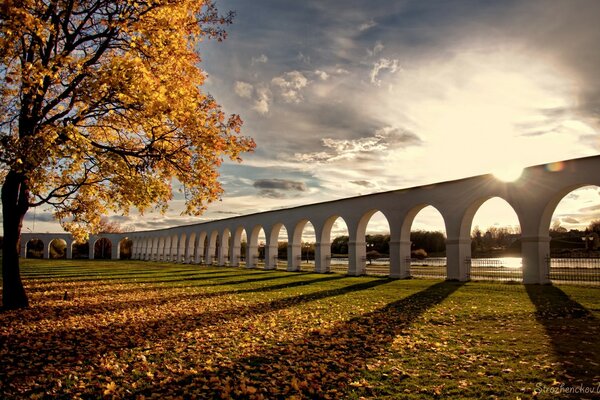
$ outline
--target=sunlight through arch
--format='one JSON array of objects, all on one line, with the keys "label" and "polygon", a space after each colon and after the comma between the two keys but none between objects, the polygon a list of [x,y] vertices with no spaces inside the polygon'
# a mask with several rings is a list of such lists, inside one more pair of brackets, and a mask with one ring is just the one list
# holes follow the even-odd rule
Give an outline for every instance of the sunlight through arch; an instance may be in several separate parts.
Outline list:
[{"label": "sunlight through arch", "polygon": [[492,197],[479,206],[472,220],[470,233],[471,241],[471,259],[469,269],[469,279],[476,280],[522,281],[523,275],[521,252],[521,228],[519,219],[515,211],[507,201],[499,197]]},{"label": "sunlight through arch", "polygon": [[410,276],[440,279],[444,279],[447,277],[446,242],[446,230],[444,218],[437,208],[431,205],[424,204],[414,208],[409,214],[403,226],[403,237],[409,236],[410,240],[405,246],[402,253],[410,258],[406,261]]}]

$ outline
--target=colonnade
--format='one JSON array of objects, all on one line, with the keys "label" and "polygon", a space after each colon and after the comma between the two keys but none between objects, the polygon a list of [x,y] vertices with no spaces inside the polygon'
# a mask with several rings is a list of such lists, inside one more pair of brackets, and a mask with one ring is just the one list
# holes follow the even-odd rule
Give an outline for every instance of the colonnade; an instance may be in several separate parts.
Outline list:
[{"label": "colonnade", "polygon": [[575,189],[589,185],[600,185],[600,155],[525,168],[519,180],[508,182],[503,181],[490,174],[434,184],[266,212],[159,230],[134,232],[126,234],[133,242],[133,259],[140,260],[239,266],[243,232],[246,234],[245,264],[247,268],[257,268],[258,262],[259,234],[263,229],[265,240],[265,269],[276,268],[279,231],[285,227],[288,236],[287,271],[300,270],[302,234],[309,221],[314,228],[316,237],[315,252],[315,272],[324,273],[330,271],[331,255],[331,233],[334,222],[340,217],[346,224],[349,236],[348,251],[348,275],[361,275],[365,273],[366,259],[365,233],[368,222],[376,212],[381,212],[388,221],[390,229],[390,278],[405,278],[410,276],[410,258],[411,250],[410,231],[414,218],[425,206],[432,206],[442,214],[446,230],[447,279],[464,281],[469,279],[472,221],[479,207],[490,198],[497,197],[505,200],[515,211],[521,227],[523,283],[548,283],[549,230],[553,213],[562,198]]},{"label": "colonnade", "polygon": [[245,253],[246,267],[257,268],[258,241],[260,229],[265,233],[265,269],[276,268],[277,242],[281,228],[285,227],[288,234],[287,267],[289,271],[299,271],[303,230],[309,221],[313,225],[316,237],[315,252],[315,272],[325,273],[330,270],[331,254],[330,250],[332,225],[340,217],[346,224],[349,234],[348,275],[364,275],[366,263],[365,232],[370,218],[378,211],[384,215],[390,225],[390,278],[404,278],[410,276],[411,226],[416,215],[426,206],[434,206],[443,217],[446,231],[447,278],[463,281],[469,278],[472,221],[479,207],[490,198],[497,197],[504,199],[516,212],[521,228],[523,279],[525,283],[548,283],[549,230],[553,213],[560,200],[571,191],[587,185],[600,185],[600,156],[596,156],[535,166],[524,169],[520,178],[512,182],[505,182],[490,174],[434,184],[243,216],[155,231],[133,232],[133,259],[238,266],[240,262],[242,232],[246,232],[247,244]]}]

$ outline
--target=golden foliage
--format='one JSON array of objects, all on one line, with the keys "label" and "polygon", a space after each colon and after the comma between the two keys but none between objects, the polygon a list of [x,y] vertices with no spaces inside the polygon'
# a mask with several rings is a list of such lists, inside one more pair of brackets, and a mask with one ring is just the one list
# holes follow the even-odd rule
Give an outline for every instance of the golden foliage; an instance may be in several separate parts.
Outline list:
[{"label": "golden foliage", "polygon": [[187,213],[197,214],[203,211],[207,203],[219,197],[223,190],[218,181],[218,168],[225,156],[238,161],[241,153],[254,149],[253,140],[239,135],[242,122],[238,115],[226,116],[213,98],[200,89],[205,79],[197,50],[203,38],[211,37],[220,40],[226,36],[220,26],[230,22],[232,15],[220,16],[212,3],[193,0],[119,1],[81,1],[64,0],[49,2],[39,0],[9,1],[0,4],[0,162],[4,169],[24,174],[29,180],[33,205],[50,204],[56,207],[56,215],[67,229],[79,237],[96,230],[102,214],[110,210],[127,213],[133,206],[142,212],[152,206],[165,210],[173,194],[173,184],[181,184],[185,189]]}]

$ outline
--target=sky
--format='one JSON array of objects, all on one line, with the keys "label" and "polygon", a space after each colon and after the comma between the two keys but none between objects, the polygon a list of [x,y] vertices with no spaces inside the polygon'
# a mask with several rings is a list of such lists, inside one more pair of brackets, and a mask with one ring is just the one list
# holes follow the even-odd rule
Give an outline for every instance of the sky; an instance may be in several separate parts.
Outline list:
[{"label": "sky", "polygon": [[[207,41],[200,44],[201,66],[208,76],[204,89],[216,98],[226,112],[239,114],[244,121],[243,134],[255,138],[256,152],[244,155],[242,164],[226,161],[220,171],[225,194],[200,217],[180,216],[183,200],[177,193],[167,214],[112,216],[115,221],[135,230],[156,229],[438,182],[600,153],[600,53],[597,48],[600,41],[600,0],[512,0],[496,1],[454,0],[251,0],[216,0],[220,11],[235,10],[236,17],[225,42]],[[592,219],[600,219],[600,187],[589,187],[570,194],[562,201],[553,218],[568,229],[585,227]],[[518,225],[515,213],[502,200],[492,199],[477,213],[474,223],[481,227]],[[46,209],[30,211],[22,231],[54,232],[61,231]],[[438,212],[428,208],[418,215],[413,228],[439,230],[444,227]],[[385,221],[375,218],[369,228],[372,232],[388,230]]]}]

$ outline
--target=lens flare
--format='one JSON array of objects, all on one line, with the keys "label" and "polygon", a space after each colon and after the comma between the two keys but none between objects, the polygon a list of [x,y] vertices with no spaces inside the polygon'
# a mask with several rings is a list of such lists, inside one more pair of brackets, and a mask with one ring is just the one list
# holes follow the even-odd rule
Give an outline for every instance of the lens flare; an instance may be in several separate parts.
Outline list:
[{"label": "lens flare", "polygon": [[558,172],[563,170],[564,168],[564,162],[560,161],[562,162],[555,162],[547,164],[546,165],[546,170],[550,172]]}]

